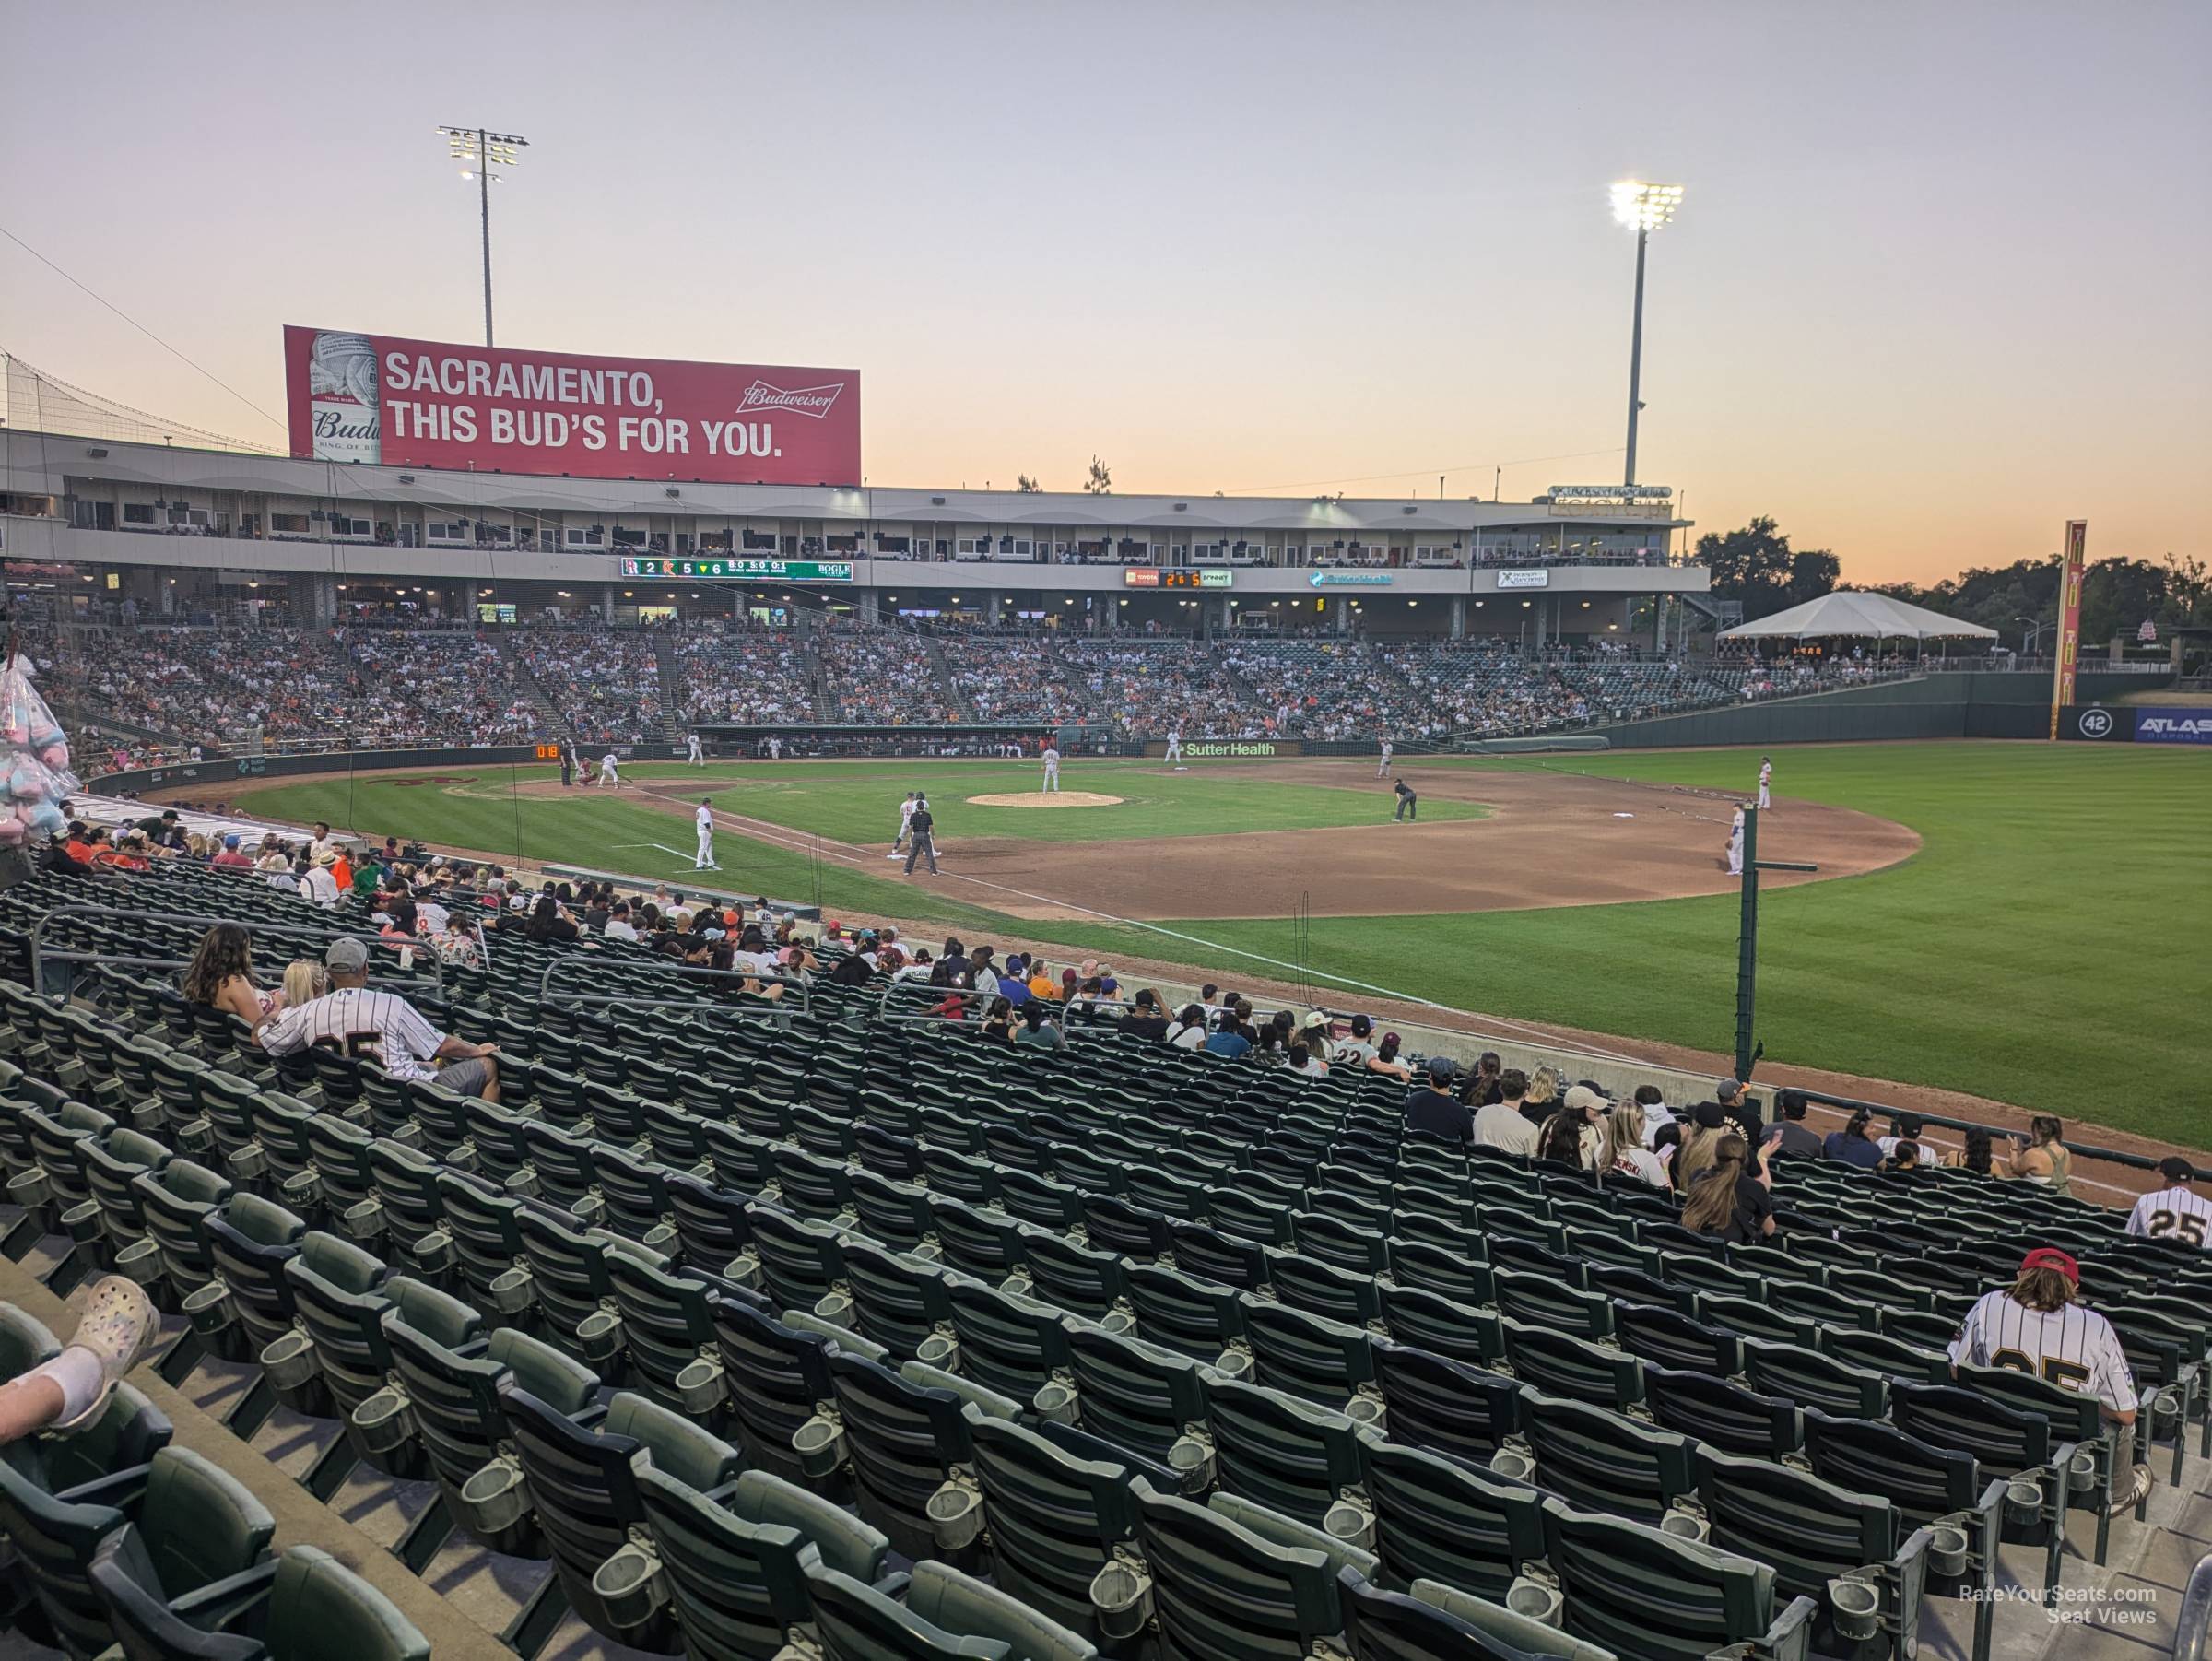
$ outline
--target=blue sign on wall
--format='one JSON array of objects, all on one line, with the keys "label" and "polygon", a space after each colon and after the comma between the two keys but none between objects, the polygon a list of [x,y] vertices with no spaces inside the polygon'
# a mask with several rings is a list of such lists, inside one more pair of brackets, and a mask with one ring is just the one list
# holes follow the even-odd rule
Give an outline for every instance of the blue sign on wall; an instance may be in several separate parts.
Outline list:
[{"label": "blue sign on wall", "polygon": [[2139,707],[2135,710],[2135,740],[2144,742],[2212,745],[2212,705],[2200,706]]}]

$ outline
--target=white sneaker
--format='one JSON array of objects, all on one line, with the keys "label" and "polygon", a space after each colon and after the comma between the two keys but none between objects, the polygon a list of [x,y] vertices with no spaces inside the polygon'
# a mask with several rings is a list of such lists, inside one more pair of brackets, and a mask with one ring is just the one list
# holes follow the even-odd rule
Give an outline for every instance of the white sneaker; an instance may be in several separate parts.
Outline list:
[{"label": "white sneaker", "polygon": [[94,1285],[84,1315],[68,1345],[88,1349],[100,1361],[103,1384],[91,1404],[76,1416],[52,1426],[55,1434],[73,1434],[94,1424],[103,1411],[116,1383],[136,1364],[159,1333],[159,1315],[142,1287],[123,1276],[109,1275]]}]

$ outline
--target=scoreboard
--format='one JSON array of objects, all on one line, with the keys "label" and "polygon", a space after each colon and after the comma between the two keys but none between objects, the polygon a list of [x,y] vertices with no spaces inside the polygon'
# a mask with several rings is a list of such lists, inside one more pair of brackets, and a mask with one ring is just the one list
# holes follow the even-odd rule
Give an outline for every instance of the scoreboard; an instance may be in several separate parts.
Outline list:
[{"label": "scoreboard", "polygon": [[1124,584],[1128,588],[1202,589],[1214,590],[1230,589],[1233,584],[1233,570],[1227,568],[1189,568],[1163,569],[1152,567],[1124,567]]},{"label": "scoreboard", "polygon": [[856,579],[853,561],[762,558],[623,558],[621,561],[621,575],[631,578],[850,583]]}]

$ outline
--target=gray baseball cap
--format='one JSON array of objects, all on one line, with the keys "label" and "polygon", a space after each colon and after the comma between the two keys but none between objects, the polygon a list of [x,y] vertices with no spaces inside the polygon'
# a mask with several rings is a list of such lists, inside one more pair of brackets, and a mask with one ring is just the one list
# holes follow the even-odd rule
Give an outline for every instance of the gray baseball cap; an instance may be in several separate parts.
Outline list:
[{"label": "gray baseball cap", "polygon": [[362,972],[367,967],[368,954],[366,946],[357,939],[342,938],[331,943],[326,948],[324,960],[326,968],[334,973],[354,973]]}]

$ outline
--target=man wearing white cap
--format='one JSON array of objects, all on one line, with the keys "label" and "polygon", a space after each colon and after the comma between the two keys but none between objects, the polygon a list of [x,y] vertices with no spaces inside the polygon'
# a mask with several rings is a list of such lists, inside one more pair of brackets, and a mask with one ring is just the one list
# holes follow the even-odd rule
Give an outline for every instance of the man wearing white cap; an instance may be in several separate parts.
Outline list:
[{"label": "man wearing white cap", "polygon": [[333,987],[328,995],[286,1009],[260,1030],[261,1046],[272,1055],[293,1054],[319,1044],[380,1062],[394,1079],[431,1081],[458,1093],[498,1102],[497,1044],[476,1044],[439,1032],[405,997],[367,988],[367,947],[358,939],[343,938],[332,942],[323,957]]}]

